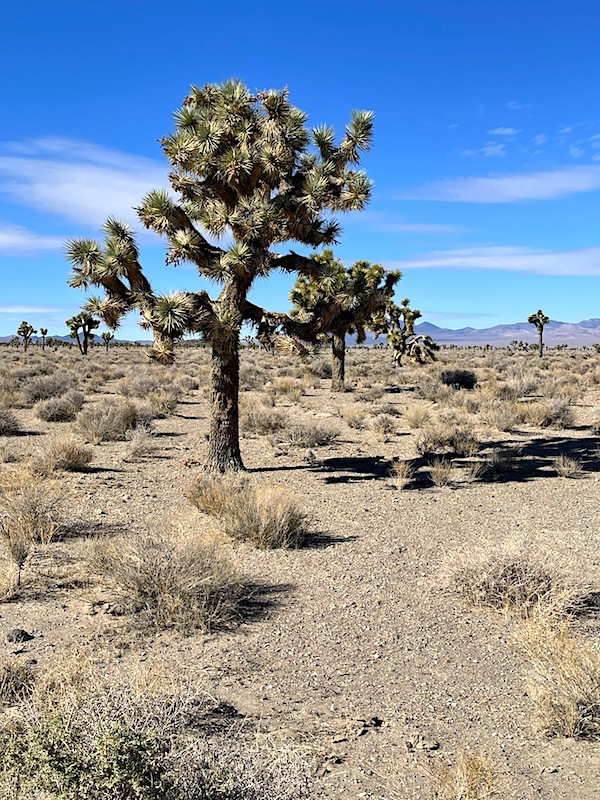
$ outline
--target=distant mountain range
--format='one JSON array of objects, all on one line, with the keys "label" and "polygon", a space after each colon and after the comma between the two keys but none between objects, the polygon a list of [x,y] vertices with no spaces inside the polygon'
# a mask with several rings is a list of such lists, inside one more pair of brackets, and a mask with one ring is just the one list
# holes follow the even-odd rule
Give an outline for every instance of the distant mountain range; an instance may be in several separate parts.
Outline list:
[{"label": "distant mountain range", "polygon": [[[453,344],[459,346],[482,345],[505,346],[515,340],[530,343],[537,343],[537,333],[533,325],[526,322],[500,325],[479,329],[468,327],[455,330],[439,327],[427,322],[415,325],[415,332],[430,335],[438,344]],[[566,344],[573,347],[590,346],[600,341],[600,317],[575,323],[569,323],[552,320],[544,327],[543,338],[547,346]]]},{"label": "distant mountain range", "polygon": [[[428,322],[415,325],[415,332],[429,335],[439,344],[463,346],[482,345],[488,344],[499,347],[508,345],[512,341],[520,341],[530,343],[537,343],[537,334],[534,326],[526,322],[499,325],[480,329],[469,327],[457,329],[442,328]],[[559,344],[566,344],[572,347],[591,346],[595,343],[600,343],[600,317],[575,323],[569,323],[552,320],[544,327],[544,343],[550,347]],[[371,333],[365,343],[369,345],[384,341],[383,335],[376,341]],[[50,337],[74,343],[69,336]],[[0,337],[0,343],[12,340],[14,336]],[[145,345],[152,344],[147,340],[137,340],[133,342]],[[103,344],[99,336],[95,336],[96,343]],[[32,341],[40,341],[40,337],[32,337]],[[122,343],[129,340],[115,340]]]}]

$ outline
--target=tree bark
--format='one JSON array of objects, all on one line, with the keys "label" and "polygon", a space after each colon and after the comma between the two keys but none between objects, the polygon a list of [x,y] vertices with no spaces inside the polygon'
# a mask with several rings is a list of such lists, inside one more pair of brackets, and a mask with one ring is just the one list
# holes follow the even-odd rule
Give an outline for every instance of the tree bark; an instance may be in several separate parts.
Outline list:
[{"label": "tree bark", "polygon": [[212,356],[212,387],[210,432],[208,461],[206,467],[207,472],[223,473],[229,471],[239,471],[244,469],[239,446],[239,341],[237,334],[226,343],[221,340],[217,351],[213,345]]},{"label": "tree bark", "polygon": [[543,331],[541,328],[538,332],[539,355],[540,359],[541,358],[543,357]]},{"label": "tree bark", "polygon": [[333,332],[332,339],[332,391],[337,392],[341,392],[345,391],[345,333],[339,334]]}]

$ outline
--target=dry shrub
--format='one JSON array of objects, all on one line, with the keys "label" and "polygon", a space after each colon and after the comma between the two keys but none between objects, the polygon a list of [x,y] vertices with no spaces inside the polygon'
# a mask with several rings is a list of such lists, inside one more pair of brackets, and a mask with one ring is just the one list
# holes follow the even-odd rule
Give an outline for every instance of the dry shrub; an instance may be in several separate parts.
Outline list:
[{"label": "dry shrub", "polygon": [[85,398],[82,392],[74,391],[70,391],[62,396],[40,401],[34,406],[34,412],[38,418],[48,422],[65,422],[75,420],[77,414],[83,406]]},{"label": "dry shrub", "polygon": [[487,403],[486,407],[482,410],[481,415],[483,421],[501,431],[513,431],[519,422],[519,414],[516,412],[512,403],[507,403],[500,400],[496,400]]},{"label": "dry shrub", "polygon": [[522,617],[543,613],[548,616],[559,616],[575,611],[584,601],[586,588],[572,577],[550,556],[537,557],[515,543],[510,543],[496,550],[485,548],[477,552],[462,552],[449,562],[449,582],[452,589],[471,605],[487,607],[513,613]]},{"label": "dry shrub", "polygon": [[273,387],[277,395],[285,395],[293,402],[298,402],[304,393],[303,385],[295,378],[285,376],[283,377],[277,377],[273,382]]},{"label": "dry shrub", "polygon": [[92,575],[101,575],[113,584],[125,609],[158,629],[173,628],[185,632],[196,630],[209,631],[230,623],[236,617],[244,592],[243,583],[219,547],[213,543],[205,543],[192,536],[171,536],[146,533],[98,540],[92,544],[89,560]]},{"label": "dry shrub", "polygon": [[18,421],[14,415],[11,412],[4,408],[0,408],[0,436],[17,435],[21,429]]},{"label": "dry shrub", "polygon": [[59,488],[53,483],[40,481],[24,472],[17,472],[5,477],[0,489],[0,535],[7,553],[17,568],[17,586],[20,586],[22,570],[36,542],[46,545],[50,542],[61,526],[62,518]]},{"label": "dry shrub", "polygon": [[582,476],[583,472],[580,461],[562,454],[561,454],[552,460],[552,466],[558,476],[568,478],[578,478]]},{"label": "dry shrub", "polygon": [[176,388],[170,387],[154,391],[149,393],[146,398],[150,406],[156,415],[163,417],[173,414],[180,400],[180,393]]},{"label": "dry shrub", "polygon": [[245,433],[252,433],[260,435],[266,435],[271,434],[284,428],[288,421],[286,415],[279,411],[257,406],[253,406],[244,409],[240,421],[241,430]]},{"label": "dry shrub", "polygon": [[544,401],[538,401],[530,403],[521,403],[517,405],[516,409],[521,421],[534,427],[543,428],[549,427],[553,428],[562,429],[574,426],[575,422],[574,412],[566,400],[559,399]]},{"label": "dry shrub", "polygon": [[4,659],[0,663],[0,705],[4,704],[9,705],[21,702],[31,694],[35,680],[33,672],[30,665],[21,661],[16,658],[13,657]]},{"label": "dry shrub", "polygon": [[30,465],[33,472],[42,476],[49,476],[55,472],[69,471],[71,472],[84,471],[89,465],[94,457],[91,449],[83,445],[75,437],[57,438],[38,448],[31,458]]},{"label": "dry shrub", "polygon": [[272,444],[287,444],[291,446],[310,448],[329,445],[333,443],[338,437],[340,432],[338,428],[332,425],[328,425],[296,423],[286,427],[274,434],[271,438]]},{"label": "dry shrub", "polygon": [[431,420],[431,416],[429,408],[421,404],[415,404],[407,409],[404,415],[404,419],[410,429],[419,429],[429,424]]},{"label": "dry shrub", "polygon": [[479,449],[479,443],[474,433],[469,426],[456,423],[445,423],[441,422],[423,429],[416,441],[417,452],[422,456],[428,453],[447,452],[462,456],[475,456]]},{"label": "dry shrub", "polygon": [[517,635],[518,641],[529,662],[526,668],[526,684],[528,693],[534,705],[537,726],[546,735],[582,738],[600,738],[600,653],[588,643],[574,638],[565,625],[557,629],[549,624],[547,620],[532,619],[520,624]]},{"label": "dry shrub", "polygon": [[186,493],[189,501],[200,510],[219,519],[225,532],[233,538],[249,542],[263,549],[299,547],[304,543],[308,535],[308,516],[299,509],[297,498],[283,487],[265,486],[252,487],[246,478],[233,475],[217,476],[200,476],[191,486]]},{"label": "dry shrub", "polygon": [[495,779],[493,766],[489,758],[482,753],[470,753],[458,752],[455,765],[451,767],[445,764],[439,763],[432,766],[430,772],[434,797],[438,800],[487,800],[497,794],[494,787]]},{"label": "dry shrub", "polygon": [[389,436],[395,434],[397,429],[395,418],[385,413],[381,413],[375,416],[371,422],[371,430],[379,437],[384,440]]},{"label": "dry shrub", "polygon": [[515,471],[518,467],[521,452],[519,448],[509,448],[493,448],[486,456],[486,464],[493,475],[506,475]]},{"label": "dry shrub", "polygon": [[70,372],[58,372],[51,375],[38,375],[23,383],[21,390],[24,400],[29,406],[39,401],[62,396],[75,386],[77,382],[75,375]]},{"label": "dry shrub", "polygon": [[462,369],[449,369],[441,371],[440,379],[443,384],[457,390],[463,389],[470,390],[474,389],[477,384],[477,377],[474,371]]},{"label": "dry shrub", "polygon": [[110,441],[125,440],[128,431],[136,428],[140,425],[148,426],[154,415],[151,409],[127,400],[104,400],[82,411],[77,418],[76,427],[87,443],[98,444],[104,441]]}]

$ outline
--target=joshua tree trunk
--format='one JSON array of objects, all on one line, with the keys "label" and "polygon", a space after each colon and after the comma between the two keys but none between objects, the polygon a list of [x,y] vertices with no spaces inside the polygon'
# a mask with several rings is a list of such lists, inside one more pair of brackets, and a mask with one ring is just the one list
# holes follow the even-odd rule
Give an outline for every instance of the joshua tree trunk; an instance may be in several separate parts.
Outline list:
[{"label": "joshua tree trunk", "polygon": [[206,470],[210,472],[222,472],[244,469],[240,451],[239,440],[238,404],[239,386],[239,338],[237,333],[227,342],[219,341],[219,351],[213,345],[212,356],[212,389],[210,435],[208,460]]},{"label": "joshua tree trunk", "polygon": [[543,332],[540,328],[540,330],[538,330],[538,337],[539,357],[542,358],[543,356]]},{"label": "joshua tree trunk", "polygon": [[339,334],[333,332],[332,339],[332,390],[335,392],[341,392],[345,391],[345,333]]}]

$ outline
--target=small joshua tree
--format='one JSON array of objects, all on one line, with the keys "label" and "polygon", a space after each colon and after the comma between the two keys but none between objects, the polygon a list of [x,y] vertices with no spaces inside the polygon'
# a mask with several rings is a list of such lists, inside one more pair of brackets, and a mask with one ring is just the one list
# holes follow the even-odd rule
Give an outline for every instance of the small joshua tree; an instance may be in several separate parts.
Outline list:
[{"label": "small joshua tree", "polygon": [[22,339],[24,350],[27,351],[31,340],[32,335],[37,333],[37,330],[32,327],[27,321],[23,321],[20,325],[17,331],[17,336],[20,336]]},{"label": "small joshua tree", "polygon": [[[290,104],[288,89],[251,93],[243,83],[235,80],[193,88],[175,115],[175,131],[161,142],[171,166],[170,182],[177,199],[164,190],[151,191],[137,210],[143,225],[168,239],[166,264],[193,263],[201,275],[222,287],[216,300],[203,291],[156,295],[142,270],[132,229],[110,218],[104,226],[105,244],[89,240],[70,241],[66,252],[73,266],[72,287],[100,286],[105,292],[104,298],[91,298],[86,307],[114,330],[128,310],[139,309],[143,325],[155,335],[149,356],[167,365],[174,360],[174,344],[187,332],[200,334],[212,348],[212,380],[211,417],[207,471],[243,470],[239,444],[238,410],[240,333],[243,323],[255,325],[259,342],[282,346],[281,333],[297,338],[285,340],[288,347],[298,350],[298,338],[309,342],[331,327],[331,318],[302,323],[282,314],[271,313],[247,300],[253,281],[278,269],[305,275],[321,275],[322,265],[293,251],[283,254],[276,251],[294,240],[313,249],[336,242],[341,229],[329,214],[362,209],[370,198],[371,184],[364,172],[357,169],[361,153],[371,146],[373,113],[355,110],[339,144],[331,127],[306,128],[307,114]],[[212,239],[224,237],[224,247],[215,245],[201,233],[203,229]]]},{"label": "small joshua tree", "polygon": [[540,308],[535,314],[531,314],[528,318],[528,323],[532,324],[536,327],[538,334],[538,339],[539,357],[543,357],[543,334],[544,326],[550,322],[550,318],[544,314]]},{"label": "small joshua tree", "polygon": [[388,343],[393,351],[394,366],[401,366],[403,356],[407,355],[414,363],[423,364],[430,360],[435,360],[435,352],[440,349],[430,336],[423,334],[415,334],[414,327],[415,321],[422,316],[420,311],[409,307],[410,300],[406,297],[399,306],[393,302],[389,303],[384,313],[377,316],[374,322],[373,329],[378,337],[382,333],[386,334]]},{"label": "small joshua tree", "polygon": [[67,320],[66,323],[70,330],[71,338],[76,340],[80,351],[82,355],[87,355],[90,340],[93,336],[93,331],[99,327],[100,321],[95,319],[90,312],[84,310],[79,314]]},{"label": "small joshua tree", "polygon": [[110,341],[114,339],[114,335],[112,333],[108,332],[103,332],[101,335],[102,340],[103,340],[105,345],[106,351],[107,352],[109,351],[109,347]]},{"label": "small joshua tree", "polygon": [[42,343],[42,350],[45,351],[46,342],[46,338],[48,333],[48,329],[46,328],[40,328],[40,332]]},{"label": "small joshua tree", "polygon": [[359,260],[348,270],[333,254],[332,250],[325,250],[321,254],[313,256],[314,260],[323,266],[323,272],[319,277],[303,275],[298,278],[290,296],[294,306],[291,314],[296,320],[307,321],[326,318],[330,314],[332,321],[326,332],[331,333],[332,347],[332,391],[345,391],[345,358],[346,334],[356,334],[358,343],[364,342],[366,337],[365,328],[369,326],[376,314],[383,312],[392,299],[395,286],[402,276],[399,271],[386,272],[382,266]]}]

